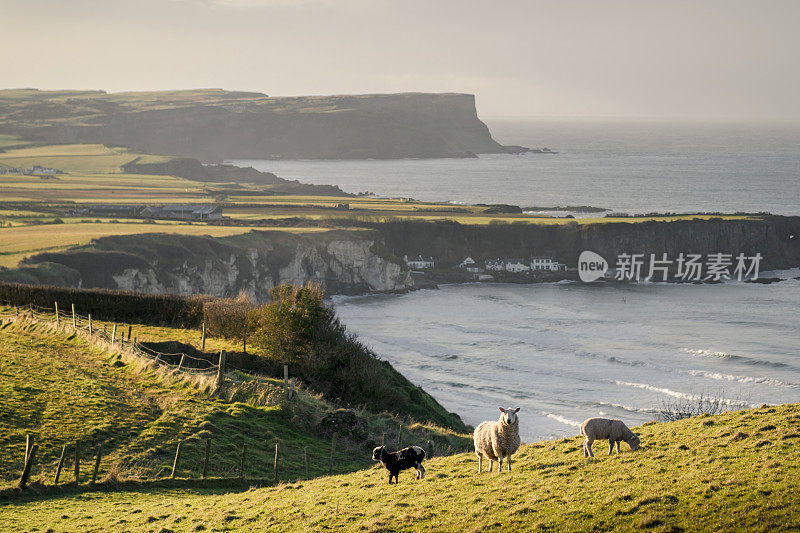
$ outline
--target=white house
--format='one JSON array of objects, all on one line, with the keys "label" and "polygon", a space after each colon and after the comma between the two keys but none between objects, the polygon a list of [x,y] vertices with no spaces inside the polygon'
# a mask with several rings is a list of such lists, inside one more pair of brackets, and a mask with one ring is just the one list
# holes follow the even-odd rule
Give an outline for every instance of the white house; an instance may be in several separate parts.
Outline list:
[{"label": "white house", "polygon": [[566,270],[566,265],[556,262],[552,256],[532,256],[531,259],[531,270],[547,270],[551,271]]},{"label": "white house", "polygon": [[468,256],[462,262],[457,265],[457,268],[463,269],[471,273],[480,273],[484,271],[484,269],[478,267],[476,262],[472,258]]},{"label": "white house", "polygon": [[495,259],[485,260],[485,266],[486,270],[499,271],[505,270],[505,260],[499,259]]},{"label": "white house", "polygon": [[531,259],[531,266],[530,264],[532,270],[553,270],[554,258],[550,256],[532,256]]},{"label": "white house", "polygon": [[529,272],[532,268],[526,264],[522,258],[512,258],[505,260],[505,270],[509,272],[519,273],[522,272]]},{"label": "white house", "polygon": [[410,258],[406,255],[403,259],[407,266],[412,269],[433,269],[435,265],[434,259],[432,257],[424,258],[420,255]]}]

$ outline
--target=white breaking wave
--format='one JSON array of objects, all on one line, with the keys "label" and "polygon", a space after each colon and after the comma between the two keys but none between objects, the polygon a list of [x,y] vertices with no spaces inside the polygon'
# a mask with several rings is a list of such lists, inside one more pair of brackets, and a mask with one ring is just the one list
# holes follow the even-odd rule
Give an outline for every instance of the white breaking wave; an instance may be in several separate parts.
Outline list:
[{"label": "white breaking wave", "polygon": [[564,424],[575,427],[579,427],[581,423],[577,421],[555,414],[543,412],[546,417],[557,421]]},{"label": "white breaking wave", "polygon": [[733,406],[758,407],[758,404],[752,404],[746,401],[721,398],[717,398],[709,396],[703,396],[671,390],[671,389],[653,386],[648,384],[636,383],[614,380],[617,385],[647,390],[664,394],[677,398],[692,400],[699,400],[702,398],[706,398],[710,400],[718,400],[722,403]]},{"label": "white breaking wave", "polygon": [[760,377],[744,376],[714,372],[699,370],[688,370],[688,373],[694,376],[700,376],[722,381],[727,381],[743,383],[753,383],[773,385],[792,388],[796,388],[798,384],[788,383],[777,379],[769,378],[764,376]]},{"label": "white breaking wave", "polygon": [[689,349],[685,348],[681,351],[694,355],[704,357],[714,358],[719,359],[730,359],[733,355],[723,352],[715,352],[711,350],[703,349]]},{"label": "white breaking wave", "polygon": [[639,408],[627,405],[601,401],[595,403],[600,406],[611,407],[631,412],[635,412],[647,414],[651,414],[657,411],[653,409]]}]

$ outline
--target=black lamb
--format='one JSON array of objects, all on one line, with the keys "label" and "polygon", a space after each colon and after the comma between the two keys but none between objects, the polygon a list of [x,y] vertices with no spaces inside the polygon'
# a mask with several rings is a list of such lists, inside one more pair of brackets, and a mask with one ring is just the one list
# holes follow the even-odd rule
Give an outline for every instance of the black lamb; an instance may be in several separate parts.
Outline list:
[{"label": "black lamb", "polygon": [[420,446],[411,446],[395,452],[388,452],[384,445],[373,449],[373,460],[381,462],[389,472],[389,484],[392,484],[392,476],[395,480],[395,484],[399,482],[398,475],[401,470],[409,469],[413,468],[417,470],[417,479],[423,479],[425,475],[425,470],[421,463],[422,463],[426,456],[426,452]]}]

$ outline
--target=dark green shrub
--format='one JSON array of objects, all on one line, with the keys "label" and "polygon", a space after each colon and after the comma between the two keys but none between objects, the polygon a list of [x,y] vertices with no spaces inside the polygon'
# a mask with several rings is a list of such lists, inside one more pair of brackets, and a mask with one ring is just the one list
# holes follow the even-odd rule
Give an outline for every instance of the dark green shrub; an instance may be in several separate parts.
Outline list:
[{"label": "dark green shrub", "polygon": [[463,432],[469,430],[457,415],[448,412],[429,395],[411,383],[387,362],[380,360],[353,335],[349,333],[336,316],[335,311],[324,302],[324,289],[319,285],[310,283],[303,286],[282,285],[271,290],[271,302],[250,312],[249,319],[253,345],[261,348],[263,357],[278,363],[290,365],[292,374],[297,375],[306,383],[332,400],[374,412],[386,411],[421,421],[429,421]]}]

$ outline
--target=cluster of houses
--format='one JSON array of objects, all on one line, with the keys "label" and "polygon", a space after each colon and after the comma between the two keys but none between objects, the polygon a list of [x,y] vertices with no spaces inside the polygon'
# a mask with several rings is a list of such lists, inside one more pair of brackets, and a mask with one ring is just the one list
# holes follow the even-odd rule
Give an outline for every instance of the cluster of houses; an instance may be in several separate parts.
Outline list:
[{"label": "cluster of houses", "polygon": [[34,175],[43,175],[62,174],[63,172],[57,169],[38,165],[34,165],[30,168],[0,166],[0,174]]},{"label": "cluster of houses", "polygon": [[[533,256],[528,260],[521,258],[503,258],[487,259],[484,263],[484,267],[486,271],[502,272],[521,273],[536,271],[552,271],[567,270],[566,264],[558,263],[553,256]],[[479,273],[483,271],[471,257],[467,257],[457,266],[470,272]]]},{"label": "cluster of houses", "polygon": [[[553,256],[533,256],[528,260],[521,258],[498,258],[485,260],[482,267],[471,257],[464,258],[456,267],[472,274],[482,274],[488,271],[495,272],[528,273],[535,271],[567,271],[567,265],[557,262]],[[435,262],[433,257],[424,257],[419,255],[414,257],[404,256],[404,262],[410,269],[418,270],[435,269]]]},{"label": "cluster of houses", "polygon": [[161,219],[176,220],[201,221],[222,220],[222,206],[211,204],[177,204],[157,205],[113,204],[105,205],[99,204],[87,206],[73,211],[76,216],[97,216],[102,217],[125,218]]}]

